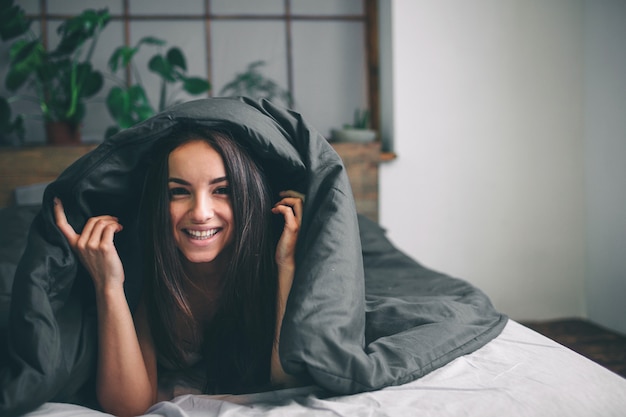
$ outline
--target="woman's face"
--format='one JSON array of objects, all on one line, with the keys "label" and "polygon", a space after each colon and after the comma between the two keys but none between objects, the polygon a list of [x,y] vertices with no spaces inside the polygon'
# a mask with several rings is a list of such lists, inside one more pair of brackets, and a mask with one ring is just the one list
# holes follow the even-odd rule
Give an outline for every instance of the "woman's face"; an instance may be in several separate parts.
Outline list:
[{"label": "woman's face", "polygon": [[187,260],[193,263],[205,263],[212,262],[229,246],[233,239],[234,222],[229,183],[222,158],[219,153],[204,141],[199,139],[184,143],[169,154],[168,162],[169,167],[168,184],[170,200],[169,207],[174,238],[178,248]]}]

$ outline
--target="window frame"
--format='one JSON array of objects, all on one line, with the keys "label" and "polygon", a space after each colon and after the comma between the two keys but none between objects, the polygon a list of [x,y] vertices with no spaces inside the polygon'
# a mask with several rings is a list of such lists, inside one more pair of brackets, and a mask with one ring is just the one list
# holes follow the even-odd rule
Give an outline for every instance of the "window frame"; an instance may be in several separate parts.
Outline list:
[{"label": "window frame", "polygon": [[[292,22],[297,21],[358,21],[364,24],[365,64],[366,89],[365,94],[370,112],[370,127],[379,133],[376,140],[380,142],[380,90],[378,0],[361,0],[363,13],[347,15],[329,15],[296,14],[292,12],[292,0],[284,0],[284,14],[256,14],[252,13],[238,14],[216,14],[211,12],[211,0],[204,0],[204,12],[196,14],[169,15],[144,13],[130,13],[130,0],[120,0],[122,5],[122,14],[111,14],[111,19],[115,21],[121,21],[123,26],[123,39],[125,45],[131,46],[131,21],[152,20],[175,21],[180,20],[185,21],[192,20],[204,22],[204,26],[206,50],[206,76],[210,81],[212,77],[211,22],[222,20],[283,20],[285,24],[287,75],[287,88],[294,98],[294,80],[292,40]],[[27,15],[40,23],[41,34],[44,47],[48,48],[48,22],[56,20],[63,20],[73,17],[67,14],[48,13],[48,0],[39,0],[39,13]],[[131,77],[130,69],[126,70],[125,79],[130,83]],[[209,96],[213,95],[213,91],[209,91]]]}]

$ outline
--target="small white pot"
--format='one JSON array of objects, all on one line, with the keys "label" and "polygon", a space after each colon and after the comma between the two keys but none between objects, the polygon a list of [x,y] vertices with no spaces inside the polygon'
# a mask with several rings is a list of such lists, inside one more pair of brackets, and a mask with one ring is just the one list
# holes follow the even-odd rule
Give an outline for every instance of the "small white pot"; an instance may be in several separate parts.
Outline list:
[{"label": "small white pot", "polygon": [[352,142],[365,143],[372,142],[376,137],[376,131],[368,129],[362,129],[345,128],[341,129],[336,129],[332,130],[332,140],[339,142]]}]

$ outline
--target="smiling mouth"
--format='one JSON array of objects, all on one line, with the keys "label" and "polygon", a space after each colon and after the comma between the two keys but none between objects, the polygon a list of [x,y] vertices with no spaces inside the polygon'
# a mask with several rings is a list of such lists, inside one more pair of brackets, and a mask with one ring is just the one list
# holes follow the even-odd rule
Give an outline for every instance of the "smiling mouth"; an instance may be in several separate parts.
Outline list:
[{"label": "smiling mouth", "polygon": [[201,230],[196,230],[184,229],[184,231],[187,235],[193,239],[201,240],[205,240],[210,238],[215,235],[219,232],[219,229]]}]

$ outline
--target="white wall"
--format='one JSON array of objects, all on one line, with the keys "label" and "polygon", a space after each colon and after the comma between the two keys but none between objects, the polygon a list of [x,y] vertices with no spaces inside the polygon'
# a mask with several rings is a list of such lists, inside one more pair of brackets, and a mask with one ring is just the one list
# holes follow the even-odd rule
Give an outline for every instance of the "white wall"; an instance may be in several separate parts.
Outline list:
[{"label": "white wall", "polygon": [[392,0],[394,140],[398,159],[381,167],[381,223],[387,228],[390,237],[401,249],[430,267],[468,280],[484,290],[500,310],[519,320],[585,315],[584,290],[585,264],[585,226],[583,80],[583,0],[470,0]]},{"label": "white wall", "polygon": [[585,160],[586,164],[588,253],[587,260],[587,299],[589,318],[626,334],[626,124],[626,3],[622,0],[590,0],[586,2],[585,17],[585,86],[586,96],[585,127],[586,137]]}]

